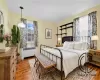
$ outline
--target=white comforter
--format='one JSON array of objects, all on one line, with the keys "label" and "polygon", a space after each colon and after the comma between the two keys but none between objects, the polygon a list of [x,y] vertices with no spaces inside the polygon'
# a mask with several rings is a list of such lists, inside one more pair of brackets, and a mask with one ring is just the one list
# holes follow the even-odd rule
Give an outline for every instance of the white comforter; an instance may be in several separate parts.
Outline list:
[{"label": "white comforter", "polygon": [[[61,47],[58,48],[61,50],[61,51],[63,55],[63,70],[65,74],[65,77],[72,71],[77,67],[78,67],[78,60],[80,55],[84,53],[88,52],[88,50],[75,50],[71,49],[65,50]],[[42,48],[45,50],[50,52],[55,55],[59,57],[61,57],[61,56],[58,50],[47,48]],[[60,59],[57,59],[57,69],[61,70],[61,68]],[[55,61],[56,61],[56,57],[52,59],[54,60]],[[47,56],[49,55],[45,53],[46,57]],[[81,64],[85,63],[85,61],[81,61],[84,62]],[[43,51],[43,53],[44,53],[44,52]],[[52,58],[52,57],[51,56],[51,58]]]}]

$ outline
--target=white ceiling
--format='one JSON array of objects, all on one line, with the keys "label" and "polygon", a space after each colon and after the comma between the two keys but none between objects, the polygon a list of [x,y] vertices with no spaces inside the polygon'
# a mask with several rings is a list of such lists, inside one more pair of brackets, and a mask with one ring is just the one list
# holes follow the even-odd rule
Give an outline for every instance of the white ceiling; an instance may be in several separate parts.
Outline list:
[{"label": "white ceiling", "polygon": [[31,16],[44,20],[52,21],[57,22],[67,18],[68,17],[80,12],[81,12],[98,4],[100,4],[100,0],[6,0],[7,2],[8,8],[13,11],[19,13],[20,13],[20,11],[19,6],[23,6],[24,7],[23,14],[24,15]]}]

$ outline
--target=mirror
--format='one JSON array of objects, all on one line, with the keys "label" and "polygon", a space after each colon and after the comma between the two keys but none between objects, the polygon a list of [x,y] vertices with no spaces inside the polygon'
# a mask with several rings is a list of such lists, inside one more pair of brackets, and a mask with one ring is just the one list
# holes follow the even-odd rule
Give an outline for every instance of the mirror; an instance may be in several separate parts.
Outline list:
[{"label": "mirror", "polygon": [[0,10],[0,25],[3,24],[4,26],[4,19],[3,14]]},{"label": "mirror", "polygon": [[4,40],[3,35],[3,31],[4,21],[3,14],[0,10],[0,43],[3,42],[3,38]]}]

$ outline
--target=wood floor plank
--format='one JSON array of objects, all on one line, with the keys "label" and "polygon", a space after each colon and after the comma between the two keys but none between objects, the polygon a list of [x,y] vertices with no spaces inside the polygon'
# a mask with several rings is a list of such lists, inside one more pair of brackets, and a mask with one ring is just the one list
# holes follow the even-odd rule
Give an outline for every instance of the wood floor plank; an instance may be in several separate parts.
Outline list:
[{"label": "wood floor plank", "polygon": [[32,76],[30,68],[28,61],[30,59],[26,59],[22,61],[17,65],[16,78],[16,80],[32,80]]},{"label": "wood floor plank", "polygon": [[[28,61],[29,59],[33,59],[31,58],[27,59],[26,59],[20,62],[17,66],[16,79],[17,80],[33,80],[32,77],[31,71]],[[100,80],[100,68],[92,65],[89,65],[94,68],[95,71],[97,71],[97,73],[93,80]]]}]

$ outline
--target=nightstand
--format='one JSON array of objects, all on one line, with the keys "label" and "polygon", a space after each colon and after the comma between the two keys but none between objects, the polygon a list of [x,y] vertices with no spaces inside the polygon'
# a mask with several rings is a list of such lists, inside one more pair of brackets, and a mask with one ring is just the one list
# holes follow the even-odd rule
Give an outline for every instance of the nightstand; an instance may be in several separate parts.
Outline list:
[{"label": "nightstand", "polygon": [[64,45],[56,45],[56,47],[62,47]]},{"label": "nightstand", "polygon": [[93,49],[89,50],[89,63],[91,63],[92,64],[100,67],[100,50],[91,50]]}]

